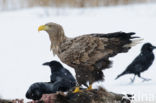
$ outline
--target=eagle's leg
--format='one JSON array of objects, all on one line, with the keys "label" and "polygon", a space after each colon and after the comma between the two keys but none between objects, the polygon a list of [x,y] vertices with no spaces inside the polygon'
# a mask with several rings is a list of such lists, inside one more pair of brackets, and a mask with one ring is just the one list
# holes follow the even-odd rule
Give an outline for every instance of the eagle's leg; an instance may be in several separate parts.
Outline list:
[{"label": "eagle's leg", "polygon": [[92,85],[91,83],[87,89],[88,90],[92,90]]},{"label": "eagle's leg", "polygon": [[74,93],[82,92],[82,90],[80,90],[80,86],[77,86],[73,92]]}]

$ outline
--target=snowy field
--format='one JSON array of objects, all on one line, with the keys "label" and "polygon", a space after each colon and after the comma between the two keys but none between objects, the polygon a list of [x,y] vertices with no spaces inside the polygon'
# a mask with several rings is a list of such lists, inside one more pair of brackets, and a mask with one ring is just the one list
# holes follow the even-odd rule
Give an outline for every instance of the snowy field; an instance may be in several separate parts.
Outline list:
[{"label": "snowy field", "polygon": [[[26,91],[31,84],[35,82],[48,82],[50,79],[50,68],[42,66],[42,63],[52,60],[59,60],[58,58],[53,56],[50,50],[50,42],[48,36],[46,32],[38,32],[37,29],[39,25],[44,24],[48,22],[55,22],[60,24],[64,27],[66,35],[70,37],[74,37],[79,35],[91,33],[106,33],[119,31],[130,32],[136,32],[136,34],[144,39],[143,43],[132,48],[128,53],[118,55],[112,59],[114,63],[113,64],[112,68],[108,69],[104,71],[105,75],[105,81],[94,84],[94,87],[103,86],[108,90],[113,92],[122,93],[130,93],[135,94],[136,100],[140,101],[145,101],[145,103],[155,103],[156,99],[156,60],[147,72],[142,73],[142,77],[150,78],[153,80],[145,83],[141,79],[137,78],[134,84],[130,84],[130,79],[134,75],[127,75],[122,77],[117,80],[114,80],[117,75],[123,71],[140,52],[141,45],[146,42],[150,42],[154,45],[156,45],[156,4],[143,4],[141,5],[119,6],[115,7],[99,8],[77,9],[67,9],[69,8],[62,9],[36,8],[5,12],[0,12],[0,97],[9,99],[18,98],[25,98]],[[66,65],[64,64],[71,72],[75,75],[74,70]]]}]

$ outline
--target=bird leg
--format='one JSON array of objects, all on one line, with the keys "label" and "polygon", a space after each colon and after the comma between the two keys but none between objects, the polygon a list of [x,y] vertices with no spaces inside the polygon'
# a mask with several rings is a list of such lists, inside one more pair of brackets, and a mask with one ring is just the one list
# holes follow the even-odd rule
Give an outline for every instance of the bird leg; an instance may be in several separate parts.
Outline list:
[{"label": "bird leg", "polygon": [[73,92],[74,93],[83,92],[81,91],[79,86],[77,86]]},{"label": "bird leg", "polygon": [[92,90],[92,86],[91,83],[87,89],[88,90]]},{"label": "bird leg", "polygon": [[152,79],[144,78],[140,76],[141,79],[143,79],[143,82],[148,81],[150,81]]},{"label": "bird leg", "polygon": [[144,80],[143,81],[143,82],[146,81],[150,81],[151,79],[146,78],[142,77],[139,73],[138,77]]},{"label": "bird leg", "polygon": [[135,74],[133,78],[131,78],[130,77],[131,83],[134,83],[135,77],[136,76]]}]

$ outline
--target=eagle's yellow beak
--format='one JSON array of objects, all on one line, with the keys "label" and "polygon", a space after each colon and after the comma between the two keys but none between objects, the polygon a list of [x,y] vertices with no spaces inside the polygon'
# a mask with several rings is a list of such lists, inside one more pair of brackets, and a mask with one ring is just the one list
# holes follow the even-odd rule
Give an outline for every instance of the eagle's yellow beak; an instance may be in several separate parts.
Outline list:
[{"label": "eagle's yellow beak", "polygon": [[38,27],[38,31],[47,30],[48,30],[48,26],[44,25],[42,25]]}]

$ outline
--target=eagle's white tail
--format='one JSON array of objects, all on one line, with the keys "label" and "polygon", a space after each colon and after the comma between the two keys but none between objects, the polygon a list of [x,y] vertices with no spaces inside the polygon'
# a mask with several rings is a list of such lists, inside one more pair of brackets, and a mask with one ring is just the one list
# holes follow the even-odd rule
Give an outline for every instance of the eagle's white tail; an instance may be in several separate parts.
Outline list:
[{"label": "eagle's white tail", "polygon": [[142,39],[138,39],[132,40],[133,41],[129,44],[124,45],[123,47],[131,47],[135,46],[143,41],[145,39],[140,38]]}]

